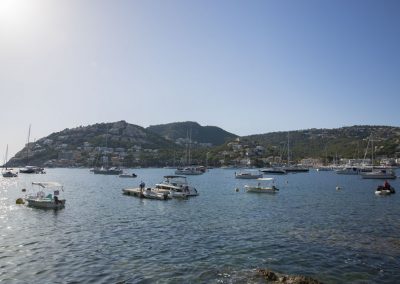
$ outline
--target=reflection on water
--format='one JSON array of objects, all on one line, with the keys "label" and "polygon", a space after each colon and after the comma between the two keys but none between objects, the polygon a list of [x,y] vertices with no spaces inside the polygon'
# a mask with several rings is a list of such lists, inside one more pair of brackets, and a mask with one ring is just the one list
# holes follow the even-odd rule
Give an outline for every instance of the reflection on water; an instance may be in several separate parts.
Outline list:
[{"label": "reflection on water", "polygon": [[[373,190],[380,181],[364,180],[356,176],[341,176],[331,172],[313,172],[275,177],[280,191],[276,195],[244,193],[243,186],[251,181],[234,179],[234,170],[212,170],[201,176],[188,177],[190,181],[200,192],[200,196],[184,200],[161,201],[140,199],[122,195],[121,188],[137,186],[142,180],[151,185],[161,181],[163,175],[171,174],[173,170],[161,169],[137,169],[137,179],[123,179],[113,176],[92,175],[87,169],[48,169],[46,175],[21,175],[17,178],[0,180],[0,278],[14,282],[23,282],[27,279],[37,283],[57,283],[80,282],[112,283],[123,281],[127,283],[145,282],[174,283],[203,282],[226,283],[257,283],[261,281],[254,273],[254,268],[263,267],[289,274],[304,274],[328,283],[352,282],[357,283],[393,283],[399,278],[400,256],[400,217],[398,196],[376,197]],[[21,188],[29,188],[31,181],[58,181],[65,185],[66,208],[58,211],[39,210],[15,204],[15,200],[23,195]],[[399,188],[398,181],[393,181],[394,187]],[[342,187],[341,191],[335,190],[338,184]]]}]

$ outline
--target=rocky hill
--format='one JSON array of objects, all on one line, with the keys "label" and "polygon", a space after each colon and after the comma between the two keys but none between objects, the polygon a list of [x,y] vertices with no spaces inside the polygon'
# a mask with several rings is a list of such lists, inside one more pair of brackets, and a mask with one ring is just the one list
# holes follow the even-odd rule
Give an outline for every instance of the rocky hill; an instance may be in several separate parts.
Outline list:
[{"label": "rocky hill", "polygon": [[239,136],[228,132],[218,127],[214,126],[202,126],[196,122],[180,122],[150,126],[146,129],[165,138],[171,141],[178,142],[176,143],[184,144],[189,137],[193,143],[209,144],[209,146],[215,146],[223,144]]},{"label": "rocky hill", "polygon": [[[216,127],[203,127],[196,123],[176,123],[167,127],[174,131],[156,131],[163,126],[156,126],[146,129],[138,125],[130,124],[125,121],[119,121],[112,123],[102,123],[63,130],[49,135],[27,145],[9,161],[9,165],[16,166],[34,165],[39,166],[97,166],[106,160],[109,165],[122,166],[159,166],[169,164],[173,164],[175,160],[184,156],[185,146],[187,142],[186,136],[187,130],[191,129],[193,150],[212,146],[213,143],[222,144],[225,140],[236,136]],[[167,132],[175,135],[166,136],[170,139],[163,137]]]},{"label": "rocky hill", "polygon": [[9,166],[23,166],[27,165],[63,167],[75,166],[99,166],[106,161],[108,165],[129,167],[134,166],[150,166],[185,165],[187,155],[186,151],[187,137],[191,135],[192,139],[191,154],[191,163],[196,164],[207,164],[215,166],[224,165],[265,166],[272,162],[287,160],[288,140],[289,144],[290,161],[299,162],[304,158],[330,162],[336,159],[361,159],[365,156],[371,157],[373,145],[375,157],[379,159],[392,159],[400,156],[400,128],[388,126],[355,126],[332,129],[311,129],[286,132],[276,132],[242,137],[238,137],[217,127],[207,126],[203,127],[194,122],[173,123],[145,128],[122,121],[111,123],[103,123],[63,130],[28,144],[9,161]]}]

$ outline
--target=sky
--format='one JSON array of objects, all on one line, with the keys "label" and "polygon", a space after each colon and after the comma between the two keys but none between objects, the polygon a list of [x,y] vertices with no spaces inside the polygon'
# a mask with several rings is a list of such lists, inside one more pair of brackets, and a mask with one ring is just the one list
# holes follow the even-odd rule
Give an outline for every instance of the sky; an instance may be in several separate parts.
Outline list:
[{"label": "sky", "polygon": [[400,96],[400,1],[379,0],[275,0],[250,1],[218,0],[128,0],[0,0],[0,154],[9,144],[9,159],[27,143],[28,129],[31,124],[30,142],[66,128],[123,120],[143,127],[179,121],[195,121],[203,125],[214,125],[241,136],[245,135],[313,128],[333,128],[363,124],[400,126],[399,104]]}]

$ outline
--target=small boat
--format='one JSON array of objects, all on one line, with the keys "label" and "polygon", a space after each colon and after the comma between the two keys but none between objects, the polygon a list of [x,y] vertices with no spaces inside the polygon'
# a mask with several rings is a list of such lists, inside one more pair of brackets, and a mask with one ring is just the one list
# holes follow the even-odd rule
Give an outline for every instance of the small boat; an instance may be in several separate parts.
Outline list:
[{"label": "small boat", "polygon": [[[259,178],[258,180],[257,178],[258,184],[256,185],[245,185],[244,187],[246,191],[246,192],[255,193],[275,193],[280,190],[279,189],[275,187],[273,178]],[[269,183],[267,184],[263,184],[266,180]]]},{"label": "small boat", "polygon": [[236,173],[235,171],[235,178],[240,179],[258,179],[263,177],[263,174],[258,172],[253,172],[247,171],[249,172],[242,172]]},{"label": "small boat", "polygon": [[37,187],[40,189],[36,193],[25,198],[27,202],[29,207],[32,207],[44,209],[60,209],[65,207],[66,199],[59,199],[60,191],[63,191],[63,186],[56,182],[32,182],[32,187]]},{"label": "small boat", "polygon": [[171,198],[167,192],[161,192],[155,191],[150,188],[146,188],[148,189],[143,190],[142,194],[144,198],[153,199],[162,200],[166,200]]},{"label": "small boat", "polygon": [[376,195],[388,195],[393,194],[395,193],[395,189],[391,186],[389,185],[387,186],[378,186],[375,192]]},{"label": "small boat", "polygon": [[138,176],[134,173],[130,174],[119,174],[119,177],[122,178],[135,178]]},{"label": "small boat", "polygon": [[43,174],[45,173],[44,168],[39,167],[35,166],[25,166],[25,167],[20,169],[19,172],[19,173],[30,174]]},{"label": "small boat", "polygon": [[10,169],[8,169],[2,172],[2,176],[6,178],[13,177],[18,177],[18,173],[14,172]]},{"label": "small boat", "polygon": [[195,167],[186,167],[184,168],[178,168],[175,172],[176,175],[200,175],[204,173],[205,172]]},{"label": "small boat", "polygon": [[361,177],[364,179],[396,179],[397,177],[393,170],[389,169],[381,169],[379,170],[374,170],[370,172],[366,172],[361,174]]}]

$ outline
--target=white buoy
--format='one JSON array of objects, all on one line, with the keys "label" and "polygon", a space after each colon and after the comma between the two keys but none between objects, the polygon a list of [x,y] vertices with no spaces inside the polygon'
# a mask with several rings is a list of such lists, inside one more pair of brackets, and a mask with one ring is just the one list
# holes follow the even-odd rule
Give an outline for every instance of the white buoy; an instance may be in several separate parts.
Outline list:
[{"label": "white buoy", "polygon": [[340,186],[336,186],[336,190],[341,190],[342,188]]}]

